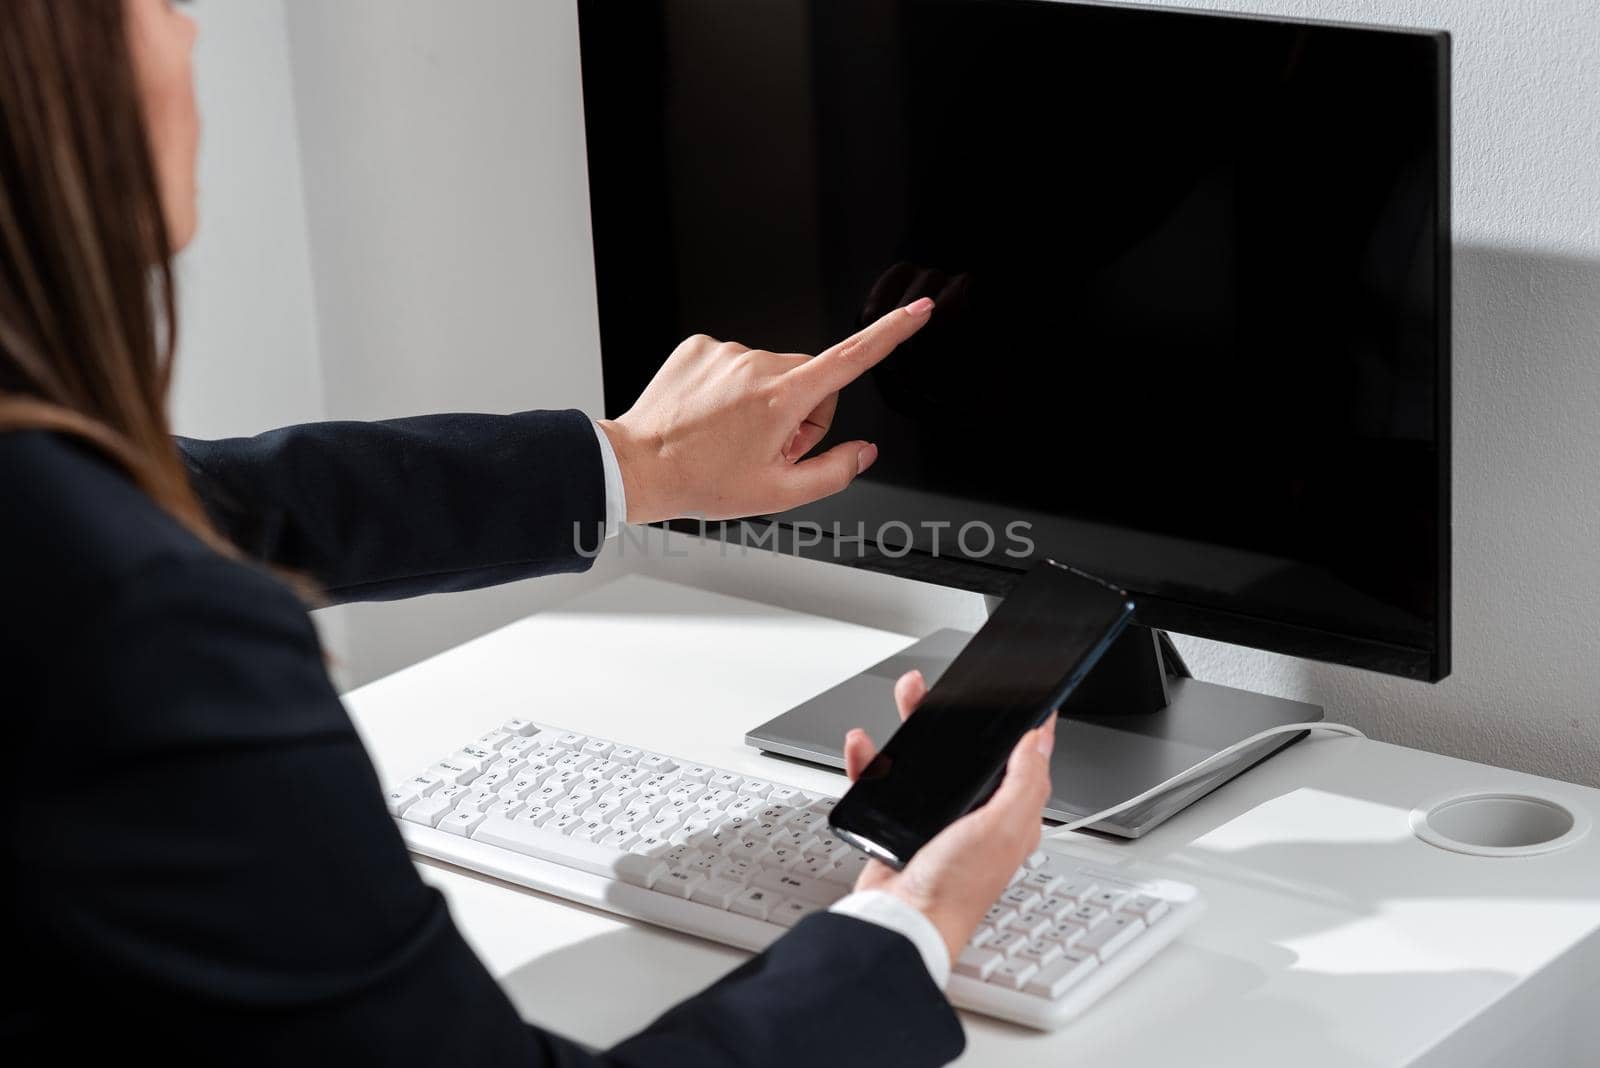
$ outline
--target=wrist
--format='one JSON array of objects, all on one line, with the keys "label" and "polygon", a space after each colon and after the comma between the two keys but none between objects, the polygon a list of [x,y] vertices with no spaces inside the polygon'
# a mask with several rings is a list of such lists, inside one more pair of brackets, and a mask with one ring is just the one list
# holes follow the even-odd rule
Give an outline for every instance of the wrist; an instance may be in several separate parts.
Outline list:
[{"label": "wrist", "polygon": [[879,887],[907,904],[928,919],[944,944],[952,965],[959,957],[975,929],[975,925],[963,922],[960,918],[951,916],[927,896],[917,893],[914,888],[903,885],[902,880],[896,880],[886,885]]},{"label": "wrist", "polygon": [[660,448],[635,431],[621,420],[602,419],[595,421],[611,444],[622,479],[627,513],[624,520],[631,524],[645,524],[673,517],[672,511],[666,507],[659,494],[665,481],[653,473],[658,464]]}]

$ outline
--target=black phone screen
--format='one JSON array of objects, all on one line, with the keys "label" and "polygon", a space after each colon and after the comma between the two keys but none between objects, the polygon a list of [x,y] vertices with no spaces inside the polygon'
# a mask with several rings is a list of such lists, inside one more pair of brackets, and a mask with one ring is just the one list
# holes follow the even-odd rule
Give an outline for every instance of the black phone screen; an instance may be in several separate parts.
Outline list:
[{"label": "black phone screen", "polygon": [[831,813],[830,824],[847,840],[891,863],[903,864],[934,835],[986,799],[998,783],[1011,752],[1021,736],[1044,721],[1081,680],[1130,621],[1134,607],[1126,592],[1048,559],[1029,571],[947,669],[910,719],[901,726]]}]

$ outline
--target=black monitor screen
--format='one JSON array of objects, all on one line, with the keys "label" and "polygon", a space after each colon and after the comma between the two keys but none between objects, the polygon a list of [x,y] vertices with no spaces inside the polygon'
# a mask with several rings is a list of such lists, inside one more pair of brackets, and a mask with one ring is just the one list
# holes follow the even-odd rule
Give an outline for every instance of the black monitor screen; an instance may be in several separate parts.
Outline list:
[{"label": "black monitor screen", "polygon": [[936,558],[959,564],[948,581],[976,588],[1048,554],[1139,592],[1164,626],[1426,678],[1446,672],[1448,378],[1447,41],[1442,35],[1027,0],[580,0],[584,89],[607,408],[625,410],[679,339],[696,332],[779,352],[816,352],[895,306],[928,294],[939,304],[926,330],[843,393],[829,443],[861,437],[880,445],[880,461],[845,493],[778,518],[795,530],[815,523],[840,562],[891,568]]}]

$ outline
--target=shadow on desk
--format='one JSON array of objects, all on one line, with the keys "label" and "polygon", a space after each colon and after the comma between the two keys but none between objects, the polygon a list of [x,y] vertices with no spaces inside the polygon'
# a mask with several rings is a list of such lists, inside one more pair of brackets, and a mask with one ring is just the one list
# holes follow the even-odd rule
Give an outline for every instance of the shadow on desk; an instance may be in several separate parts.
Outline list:
[{"label": "shadow on desk", "polygon": [[708,986],[748,959],[748,953],[663,929],[639,925],[592,937],[532,959],[498,979],[524,1020],[590,1044],[609,1045],[642,1029],[668,1008]]}]

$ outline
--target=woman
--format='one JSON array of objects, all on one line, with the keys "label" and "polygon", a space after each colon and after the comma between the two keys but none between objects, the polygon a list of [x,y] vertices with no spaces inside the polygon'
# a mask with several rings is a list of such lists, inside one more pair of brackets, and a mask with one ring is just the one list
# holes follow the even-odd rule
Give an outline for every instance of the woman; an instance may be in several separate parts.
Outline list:
[{"label": "woman", "polygon": [[[826,433],[838,390],[927,321],[927,303],[900,310],[819,357],[768,354],[696,337],[679,346],[630,413],[599,425],[572,411],[304,426],[241,441],[173,443],[165,407],[174,326],[170,258],[194,233],[196,119],[188,59],[195,28],[165,0],[6,0],[0,14],[0,568],[9,781],[0,886],[7,991],[0,1023],[10,1056],[32,1042],[56,1060],[129,1050],[226,1063],[527,1064],[937,1064],[960,1051],[961,1031],[938,986],[981,916],[1038,838],[1051,735],[1041,730],[1019,746],[997,797],[928,846],[903,873],[873,865],[837,910],[810,917],[759,957],[604,1055],[524,1025],[409,863],[362,748],[333,690],[298,591],[332,601],[407,596],[583,568],[607,523],[776,511],[839,490],[877,455],[860,441],[802,460]],[[922,697],[921,679],[907,676],[896,689],[903,715]],[[852,774],[873,754],[857,731],[846,742]]]}]

